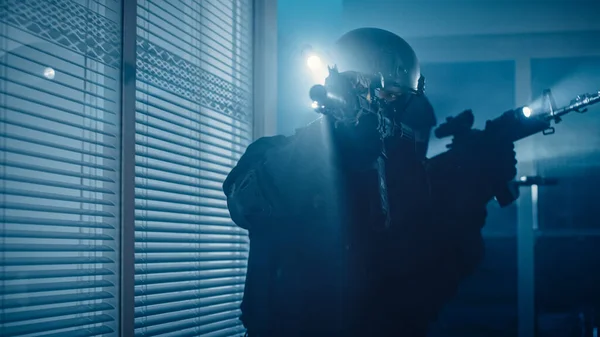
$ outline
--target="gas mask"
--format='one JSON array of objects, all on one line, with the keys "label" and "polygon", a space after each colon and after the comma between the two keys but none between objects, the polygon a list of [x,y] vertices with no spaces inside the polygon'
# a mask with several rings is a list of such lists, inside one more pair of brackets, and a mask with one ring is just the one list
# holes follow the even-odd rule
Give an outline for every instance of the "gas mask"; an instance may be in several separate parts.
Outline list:
[{"label": "gas mask", "polygon": [[342,36],[335,45],[333,52],[335,66],[329,68],[329,73],[324,86],[317,85],[311,89],[310,94],[315,110],[324,115],[336,125],[354,125],[367,124],[370,128],[375,124],[380,140],[385,143],[406,142],[413,143],[418,155],[424,157],[427,150],[430,130],[436,124],[433,110],[424,94],[424,79],[421,75],[418,61],[413,50],[402,38],[388,31],[372,28],[360,28],[352,31]]}]

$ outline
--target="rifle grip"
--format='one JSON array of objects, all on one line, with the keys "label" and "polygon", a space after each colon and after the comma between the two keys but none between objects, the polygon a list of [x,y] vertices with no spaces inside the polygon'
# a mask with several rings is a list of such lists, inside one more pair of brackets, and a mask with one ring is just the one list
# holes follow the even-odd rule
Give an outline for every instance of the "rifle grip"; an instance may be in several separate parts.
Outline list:
[{"label": "rifle grip", "polygon": [[517,185],[510,182],[497,183],[494,189],[494,196],[497,201],[501,207],[505,207],[511,204],[519,197],[520,193],[519,189]]}]

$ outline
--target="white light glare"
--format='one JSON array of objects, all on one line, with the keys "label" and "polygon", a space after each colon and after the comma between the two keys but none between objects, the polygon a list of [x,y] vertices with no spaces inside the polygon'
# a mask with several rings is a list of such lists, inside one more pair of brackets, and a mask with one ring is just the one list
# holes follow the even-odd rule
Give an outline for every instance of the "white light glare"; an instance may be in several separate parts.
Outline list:
[{"label": "white light glare", "polygon": [[526,106],[522,108],[523,115],[527,118],[529,118],[530,117],[532,112],[531,108],[530,108]]},{"label": "white light glare", "polygon": [[312,55],[307,58],[307,65],[311,71],[318,71],[322,66],[321,58],[315,55]]},{"label": "white light glare", "polygon": [[54,79],[55,75],[55,70],[53,68],[49,67],[47,67],[46,69],[45,67],[43,74],[46,78],[51,80]]},{"label": "white light glare", "polygon": [[311,105],[311,106],[313,109],[317,109],[319,106],[318,102],[314,101],[313,101]]}]

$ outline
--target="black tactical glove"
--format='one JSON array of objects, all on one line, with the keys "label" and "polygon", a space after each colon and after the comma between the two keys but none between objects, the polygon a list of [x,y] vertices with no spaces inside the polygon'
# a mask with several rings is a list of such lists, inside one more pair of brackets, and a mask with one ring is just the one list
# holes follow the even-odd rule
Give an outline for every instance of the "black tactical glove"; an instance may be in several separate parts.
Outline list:
[{"label": "black tactical glove", "polygon": [[501,140],[491,139],[481,130],[473,130],[467,142],[460,147],[462,148],[456,150],[460,152],[458,164],[459,168],[457,178],[465,184],[465,188],[463,192],[470,197],[473,202],[487,204],[495,195],[499,188],[503,187],[516,176],[516,167],[517,161],[513,143]]},{"label": "black tactical glove", "polygon": [[500,187],[506,187],[508,182],[516,176],[516,156],[513,143],[489,138],[483,130],[473,130],[468,134],[453,142],[448,151],[430,159],[427,164],[433,193],[442,195],[435,197],[453,204],[459,208],[466,209],[470,207],[484,206],[493,198]]}]

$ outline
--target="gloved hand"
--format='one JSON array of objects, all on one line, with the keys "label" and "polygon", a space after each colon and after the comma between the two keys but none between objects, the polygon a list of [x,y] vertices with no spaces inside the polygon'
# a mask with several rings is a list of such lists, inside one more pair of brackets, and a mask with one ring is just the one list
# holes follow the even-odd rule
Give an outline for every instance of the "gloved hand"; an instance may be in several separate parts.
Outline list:
[{"label": "gloved hand", "polygon": [[475,200],[486,203],[494,197],[495,187],[505,184],[513,179],[517,175],[516,167],[517,161],[513,143],[489,138],[482,130],[473,130],[472,134],[468,136],[468,139],[461,145],[459,162],[461,179],[467,184],[464,186],[472,191],[464,191],[469,192]]},{"label": "gloved hand", "polygon": [[448,151],[428,160],[427,169],[434,199],[438,199],[443,203],[452,204],[454,208],[466,210],[475,207],[484,207],[493,198],[498,186],[504,185],[516,176],[516,156],[513,143],[489,138],[483,130],[472,130],[469,134],[455,140]]}]

